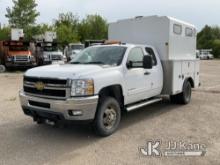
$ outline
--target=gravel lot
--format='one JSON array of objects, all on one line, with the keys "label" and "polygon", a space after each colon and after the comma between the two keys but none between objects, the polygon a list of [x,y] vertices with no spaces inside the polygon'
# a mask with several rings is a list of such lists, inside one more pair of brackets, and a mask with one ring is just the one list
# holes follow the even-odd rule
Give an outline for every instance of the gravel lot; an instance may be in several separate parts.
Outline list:
[{"label": "gravel lot", "polygon": [[[201,61],[201,80],[202,86],[193,92],[192,100],[191,104],[185,106],[173,105],[166,101],[145,107],[133,112],[123,115],[119,130],[111,136],[106,138],[99,138],[94,135],[91,128],[87,126],[70,126],[63,128],[54,128],[48,125],[37,125],[31,121],[32,119],[24,115],[19,104],[18,92],[22,85],[22,73],[8,73],[0,74],[0,164],[24,165],[35,164],[33,165],[46,164],[91,164],[98,164],[102,165],[107,164],[160,164],[166,165],[177,164],[181,165],[190,164],[194,165],[199,164],[216,165],[220,165],[220,73],[220,61],[215,60],[211,61]],[[200,157],[147,157],[140,154],[138,148],[145,145],[148,139],[154,140],[159,139],[163,142],[171,140],[174,141],[183,141],[189,143],[198,143],[205,144],[207,148],[206,156]]]}]

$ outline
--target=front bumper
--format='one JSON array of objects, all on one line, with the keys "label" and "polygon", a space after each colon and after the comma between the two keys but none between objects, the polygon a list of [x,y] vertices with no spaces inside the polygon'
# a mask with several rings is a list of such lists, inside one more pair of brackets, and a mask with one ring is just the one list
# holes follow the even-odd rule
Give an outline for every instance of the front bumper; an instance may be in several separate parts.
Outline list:
[{"label": "front bumper", "polygon": [[[72,98],[65,100],[55,100],[36,97],[27,95],[22,91],[19,92],[20,102],[23,110],[25,114],[36,118],[38,117],[50,119],[51,118],[55,120],[59,120],[78,121],[83,121],[92,120],[95,118],[96,110],[98,102],[98,96],[87,97],[79,98]],[[83,112],[81,114],[73,115],[72,111],[79,111]],[[49,107],[42,107],[42,105],[46,105],[45,104]],[[33,104],[33,102],[38,104]]]},{"label": "front bumper", "polygon": [[7,62],[5,63],[6,67],[33,67],[37,65],[36,62]]},{"label": "front bumper", "polygon": [[55,63],[53,64],[61,62],[66,62],[63,60],[52,60],[48,61],[43,61],[43,65],[49,65]]}]

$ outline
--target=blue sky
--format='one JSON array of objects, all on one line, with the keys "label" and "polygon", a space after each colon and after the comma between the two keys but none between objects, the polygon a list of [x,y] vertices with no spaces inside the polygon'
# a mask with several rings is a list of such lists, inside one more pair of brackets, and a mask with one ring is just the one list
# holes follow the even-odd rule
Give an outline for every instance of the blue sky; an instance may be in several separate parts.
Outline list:
[{"label": "blue sky", "polygon": [[[207,1],[197,0],[181,0],[183,1],[173,0],[118,0],[36,0],[38,5],[37,10],[41,13],[37,20],[37,23],[50,23],[51,25],[53,19],[57,17],[60,12],[66,12],[70,11],[77,14],[82,18],[89,14],[94,14],[96,13],[104,16],[110,23],[119,19],[128,18],[143,15],[143,16],[154,15],[162,15],[171,16],[191,23],[196,25],[199,30],[206,24],[213,25],[220,25],[220,0],[211,0]],[[7,24],[7,19],[5,18],[6,8],[12,6],[12,0],[0,0],[0,23]]]}]

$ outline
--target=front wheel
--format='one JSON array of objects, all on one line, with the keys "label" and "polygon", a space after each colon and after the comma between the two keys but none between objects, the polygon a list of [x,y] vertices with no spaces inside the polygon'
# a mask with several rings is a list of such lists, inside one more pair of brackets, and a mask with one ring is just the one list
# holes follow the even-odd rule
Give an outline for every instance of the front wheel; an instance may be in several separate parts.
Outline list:
[{"label": "front wheel", "polygon": [[0,64],[0,73],[2,73],[6,71],[6,70],[5,66]]},{"label": "front wheel", "polygon": [[170,98],[171,102],[181,104],[186,104],[190,103],[191,99],[191,91],[192,91],[190,82],[189,81],[185,81],[183,85],[183,89],[182,93],[175,95],[171,95]]},{"label": "front wheel", "polygon": [[116,99],[115,99],[111,97],[104,97],[106,98],[101,98],[97,111],[96,116],[94,122],[94,128],[96,133],[100,136],[106,137],[114,133],[117,129],[119,125],[121,118],[121,111],[120,106]]}]

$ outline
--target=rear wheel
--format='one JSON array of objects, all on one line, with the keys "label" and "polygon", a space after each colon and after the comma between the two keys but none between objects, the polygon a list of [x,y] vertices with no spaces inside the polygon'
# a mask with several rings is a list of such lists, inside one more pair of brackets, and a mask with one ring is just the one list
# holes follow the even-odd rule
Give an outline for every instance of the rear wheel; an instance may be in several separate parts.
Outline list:
[{"label": "rear wheel", "polygon": [[186,104],[190,103],[191,99],[191,91],[192,91],[190,82],[189,81],[185,81],[183,85],[183,92],[179,94],[175,95],[171,95],[170,98],[171,102],[181,104]]},{"label": "rear wheel", "polygon": [[97,111],[94,123],[94,127],[95,131],[99,136],[104,136],[102,137],[108,136],[115,132],[117,129],[119,125],[121,117],[121,111],[120,106],[116,99],[115,99],[111,97],[106,97],[102,99],[101,98]]}]

